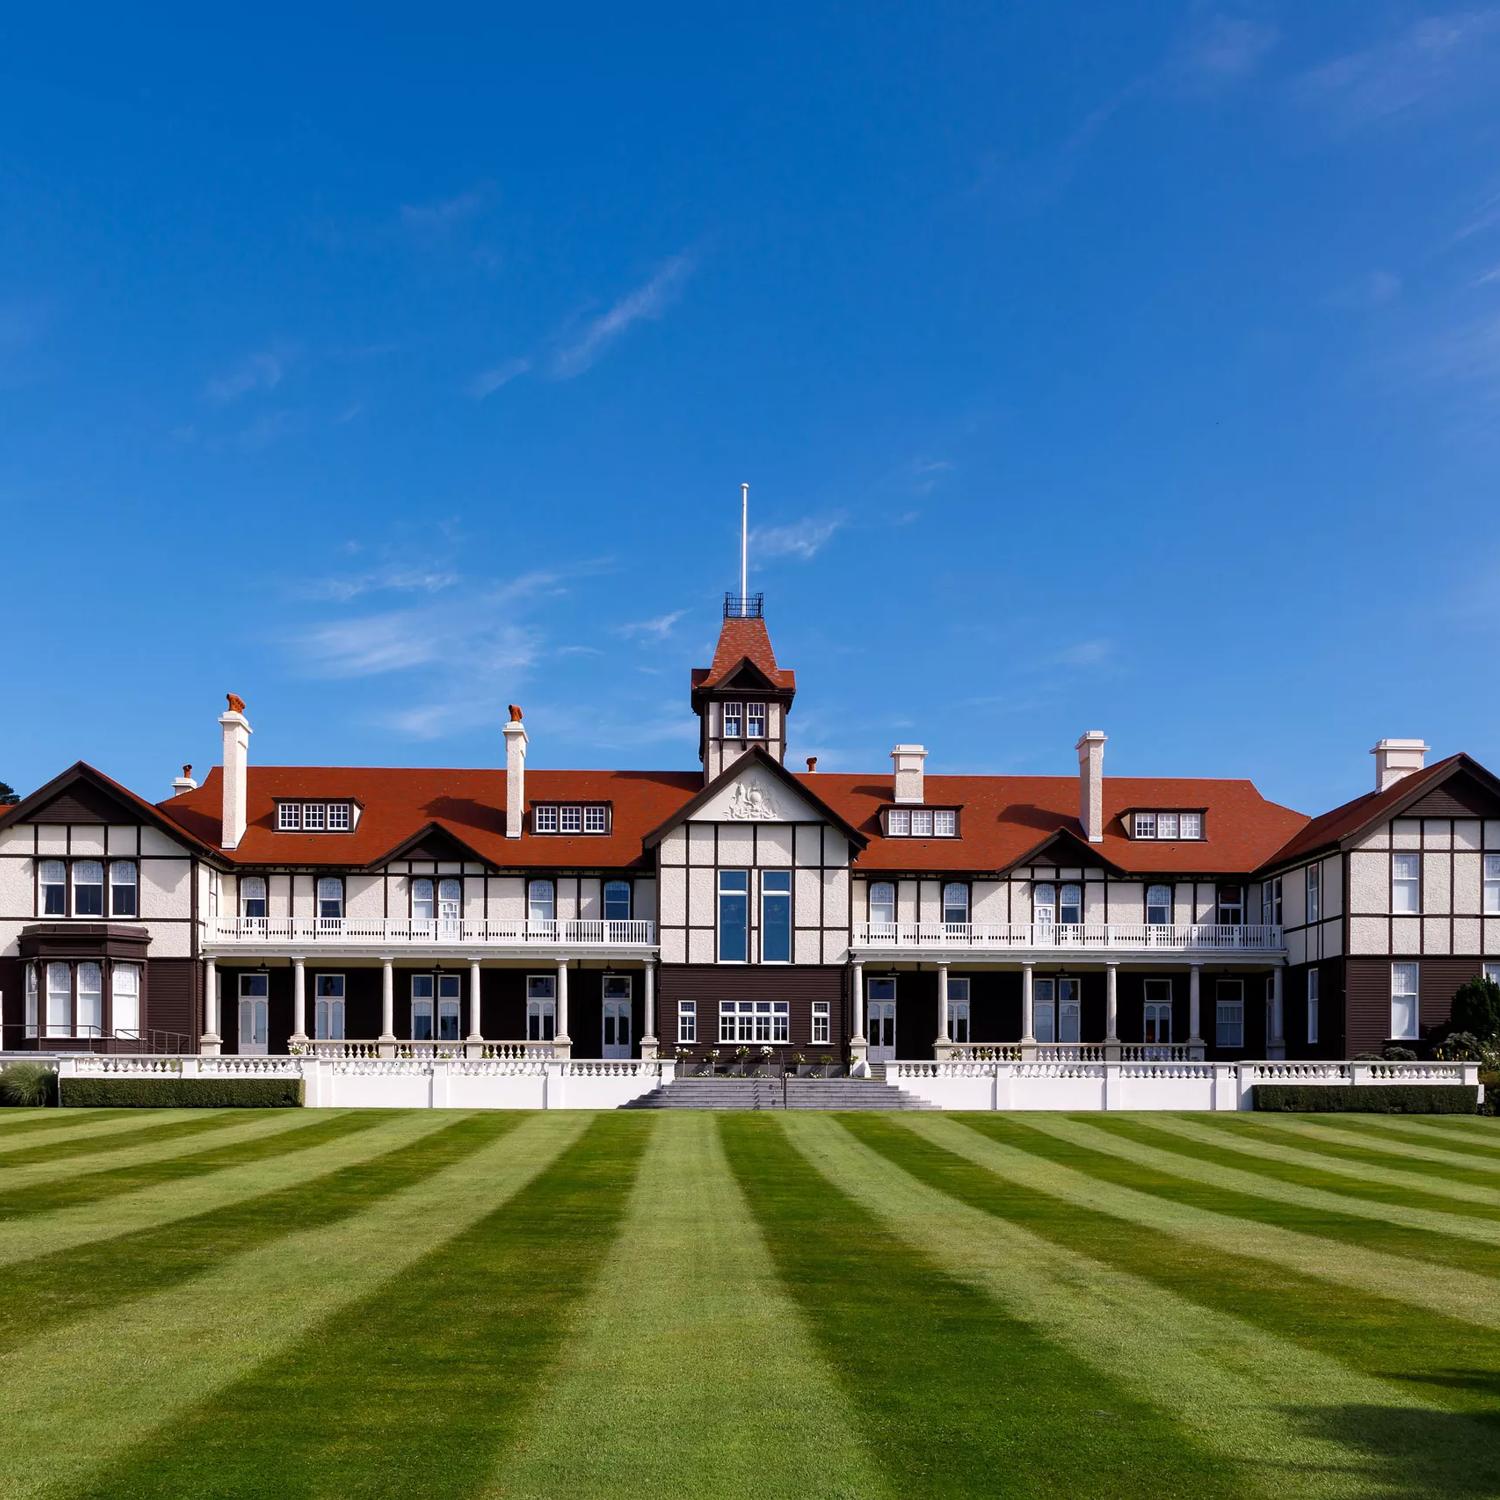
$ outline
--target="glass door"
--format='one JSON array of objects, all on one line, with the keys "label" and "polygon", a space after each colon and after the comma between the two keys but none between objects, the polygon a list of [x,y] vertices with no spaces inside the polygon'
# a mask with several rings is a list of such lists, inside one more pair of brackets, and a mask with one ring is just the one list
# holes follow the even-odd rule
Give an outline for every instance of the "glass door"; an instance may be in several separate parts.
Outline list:
[{"label": "glass door", "polygon": [[896,979],[870,979],[868,987],[867,1017],[868,1061],[875,1063],[882,1063],[896,1060]]},{"label": "glass door", "polygon": [[237,1050],[240,1055],[266,1055],[268,1051],[268,998],[269,976],[265,974],[241,974],[239,981],[238,1036]]},{"label": "glass door", "polygon": [[632,982],[630,976],[606,975],[603,982],[603,1004],[601,1054],[603,1059],[629,1059],[632,1053]]},{"label": "glass door", "polygon": [[455,941],[459,940],[461,925],[462,899],[461,882],[456,879],[444,879],[439,883],[438,896],[438,930],[440,940]]}]

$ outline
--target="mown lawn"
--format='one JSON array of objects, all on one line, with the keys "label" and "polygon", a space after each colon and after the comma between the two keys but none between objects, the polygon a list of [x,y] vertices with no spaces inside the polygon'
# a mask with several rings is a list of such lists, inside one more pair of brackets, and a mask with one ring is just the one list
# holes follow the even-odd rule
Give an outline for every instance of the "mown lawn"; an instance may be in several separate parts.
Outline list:
[{"label": "mown lawn", "polygon": [[1500,1493],[1500,1128],[1490,1120],[1335,1117],[806,1115],[3,1111],[0,1125],[0,1496],[93,1496],[889,1497],[938,1496],[1494,1496]]}]

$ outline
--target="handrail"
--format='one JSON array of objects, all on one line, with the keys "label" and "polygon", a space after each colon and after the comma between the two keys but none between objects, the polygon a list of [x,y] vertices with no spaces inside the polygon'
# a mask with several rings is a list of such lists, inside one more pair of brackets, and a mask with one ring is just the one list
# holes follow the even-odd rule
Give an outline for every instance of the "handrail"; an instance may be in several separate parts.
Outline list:
[{"label": "handrail", "polygon": [[862,923],[855,928],[855,947],[1068,950],[1144,949],[1170,951],[1256,952],[1277,951],[1284,947],[1281,927],[1273,924],[1027,923],[920,922]]},{"label": "handrail", "polygon": [[343,944],[375,943],[476,945],[649,946],[655,943],[655,921],[644,919],[489,920],[324,918],[285,917],[267,918],[221,917],[209,921],[210,942],[297,942]]}]

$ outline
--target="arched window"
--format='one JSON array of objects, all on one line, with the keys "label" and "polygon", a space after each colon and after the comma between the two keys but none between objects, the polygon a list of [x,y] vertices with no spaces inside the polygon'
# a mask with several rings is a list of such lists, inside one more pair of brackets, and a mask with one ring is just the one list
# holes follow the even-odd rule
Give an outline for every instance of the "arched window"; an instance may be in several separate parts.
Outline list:
[{"label": "arched window", "polygon": [[1083,919],[1082,912],[1082,887],[1072,883],[1061,886],[1059,912],[1059,921],[1065,925],[1080,925]]},{"label": "arched window", "polygon": [[970,911],[969,900],[970,894],[968,885],[962,882],[949,882],[944,885],[942,895],[942,919],[945,924],[968,924]]},{"label": "arched window", "polygon": [[869,888],[869,922],[872,927],[894,927],[896,919],[896,893],[894,883],[886,881],[872,882]]},{"label": "arched window", "polygon": [[435,916],[433,880],[426,878],[419,878],[412,882],[412,918],[414,922],[431,922]]},{"label": "arched window", "polygon": [[1056,888],[1051,882],[1039,882],[1033,886],[1033,922],[1039,926],[1052,926],[1056,920]]},{"label": "arched window", "polygon": [[1169,886],[1157,884],[1148,887],[1146,897],[1146,921],[1148,925],[1170,926],[1172,917],[1172,893]]},{"label": "arched window", "polygon": [[263,921],[267,918],[267,890],[265,876],[243,876],[240,881],[239,888],[241,915],[243,919]]}]

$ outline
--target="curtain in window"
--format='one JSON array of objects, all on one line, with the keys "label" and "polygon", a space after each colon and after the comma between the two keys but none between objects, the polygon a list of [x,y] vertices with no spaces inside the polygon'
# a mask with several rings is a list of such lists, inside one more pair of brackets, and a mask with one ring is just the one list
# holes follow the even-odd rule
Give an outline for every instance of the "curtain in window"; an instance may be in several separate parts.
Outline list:
[{"label": "curtain in window", "polygon": [[118,963],[112,967],[111,982],[112,1016],[111,1033],[117,1037],[138,1037],[140,1025],[139,984],[140,970],[136,964]]},{"label": "curtain in window", "polygon": [[102,969],[99,963],[90,961],[81,963],[77,966],[77,991],[76,1034],[81,1036],[96,1037],[103,1035],[103,998]]}]

